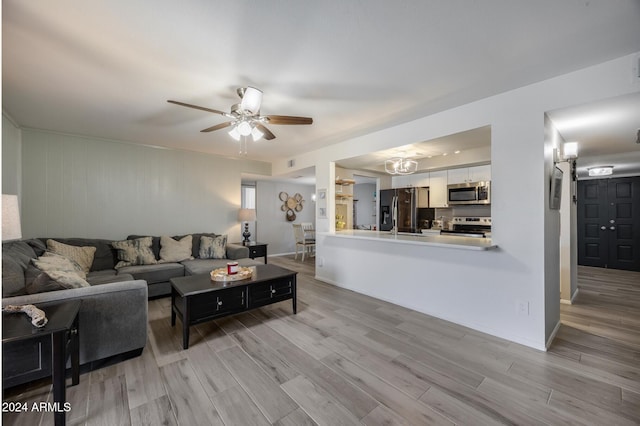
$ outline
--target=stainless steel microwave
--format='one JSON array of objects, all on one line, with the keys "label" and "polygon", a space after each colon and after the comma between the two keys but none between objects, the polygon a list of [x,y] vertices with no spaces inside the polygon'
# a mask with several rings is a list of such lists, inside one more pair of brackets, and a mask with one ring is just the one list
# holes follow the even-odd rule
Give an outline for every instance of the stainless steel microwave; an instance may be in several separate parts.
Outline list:
[{"label": "stainless steel microwave", "polygon": [[480,182],[472,182],[456,184],[451,184],[447,186],[448,190],[448,205],[467,205],[490,204],[490,181],[482,181]]}]

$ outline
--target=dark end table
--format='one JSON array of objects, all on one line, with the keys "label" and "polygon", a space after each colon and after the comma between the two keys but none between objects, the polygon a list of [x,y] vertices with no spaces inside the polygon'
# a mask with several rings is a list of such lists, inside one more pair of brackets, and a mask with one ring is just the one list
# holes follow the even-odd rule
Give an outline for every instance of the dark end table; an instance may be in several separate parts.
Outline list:
[{"label": "dark end table", "polygon": [[264,263],[267,264],[267,248],[268,244],[259,242],[251,241],[247,243],[243,242],[238,242],[232,243],[238,245],[242,245],[249,248],[249,256],[252,260],[258,257],[264,257]]},{"label": "dark end table", "polygon": [[68,301],[37,304],[36,307],[44,311],[49,323],[40,329],[32,325],[29,317],[23,313],[13,313],[3,312],[2,323],[2,363],[3,389],[51,375],[53,388],[53,397],[57,408],[54,415],[55,425],[64,425],[66,421],[65,403],[66,399],[66,362],[70,355],[71,361],[72,385],[79,384],[79,331],[78,316],[81,300],[70,300]]}]

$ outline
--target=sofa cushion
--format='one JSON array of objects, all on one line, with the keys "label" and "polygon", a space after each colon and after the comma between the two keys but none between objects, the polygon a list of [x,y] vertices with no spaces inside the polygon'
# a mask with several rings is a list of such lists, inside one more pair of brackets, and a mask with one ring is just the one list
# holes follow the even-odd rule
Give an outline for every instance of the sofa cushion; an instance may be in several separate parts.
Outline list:
[{"label": "sofa cushion", "polygon": [[226,259],[226,255],[227,235],[220,235],[215,237],[203,236],[200,237],[200,246],[199,253],[198,257],[202,259]]},{"label": "sofa cushion", "polygon": [[112,242],[112,246],[118,250],[118,259],[120,260],[115,266],[116,270],[123,267],[137,265],[150,265],[158,263],[151,248],[152,242],[152,237],[143,237],[137,239]]},{"label": "sofa cushion", "polygon": [[97,285],[113,283],[117,282],[130,281],[134,280],[133,276],[129,274],[118,273],[118,271],[111,269],[113,270],[106,270],[91,272],[87,275],[87,280],[91,286]]},{"label": "sofa cushion", "polygon": [[2,296],[3,298],[7,297],[18,296],[27,294],[25,280],[25,270],[20,261],[13,256],[12,253],[3,252],[2,259]]},{"label": "sofa cushion", "polygon": [[46,243],[47,245],[47,249],[52,252],[63,256],[74,261],[83,269],[85,273],[89,272],[93,263],[96,250],[96,247],[90,246],[74,246],[65,244],[49,238]]},{"label": "sofa cushion", "polygon": [[[226,266],[228,259],[196,259],[192,260],[182,261],[185,269],[185,275],[190,275],[207,274],[214,270],[214,269],[227,267]],[[248,267],[262,264],[263,263],[249,258],[237,259],[239,266]]]},{"label": "sofa cushion", "polygon": [[162,236],[160,242],[161,245],[159,262],[179,262],[184,260],[193,259],[192,252],[192,235],[187,235],[177,241],[169,236]]},{"label": "sofa cushion", "polygon": [[184,276],[184,266],[178,263],[160,263],[153,265],[140,265],[126,266],[118,269],[118,274],[131,274],[135,279],[142,280],[146,280],[148,284],[169,281],[170,278]]},{"label": "sofa cushion", "polygon": [[117,251],[111,246],[112,240],[85,238],[39,238],[38,240],[45,242],[49,239],[68,245],[80,247],[95,247],[96,249],[90,270],[93,271],[109,269],[114,269],[115,265],[118,261],[117,256]]}]

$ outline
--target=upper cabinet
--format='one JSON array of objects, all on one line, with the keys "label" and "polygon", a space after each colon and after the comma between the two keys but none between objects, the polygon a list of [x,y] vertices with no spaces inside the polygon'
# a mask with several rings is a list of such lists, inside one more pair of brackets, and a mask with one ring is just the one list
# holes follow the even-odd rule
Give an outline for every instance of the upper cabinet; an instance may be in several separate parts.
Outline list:
[{"label": "upper cabinet", "polygon": [[440,208],[447,207],[447,170],[441,170],[443,171],[431,172],[429,175],[430,180],[429,189],[429,207],[434,208]]},{"label": "upper cabinet", "polygon": [[484,165],[480,166],[452,169],[448,169],[448,184],[452,184],[483,181],[491,181],[491,165]]}]

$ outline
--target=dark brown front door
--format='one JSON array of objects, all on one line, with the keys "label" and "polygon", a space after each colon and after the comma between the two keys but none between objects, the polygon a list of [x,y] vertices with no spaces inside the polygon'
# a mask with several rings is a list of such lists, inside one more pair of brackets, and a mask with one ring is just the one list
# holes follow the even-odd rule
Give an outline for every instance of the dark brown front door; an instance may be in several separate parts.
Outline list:
[{"label": "dark brown front door", "polygon": [[631,177],[627,178],[619,178],[578,181],[578,263],[581,265],[640,271],[640,177]]}]

